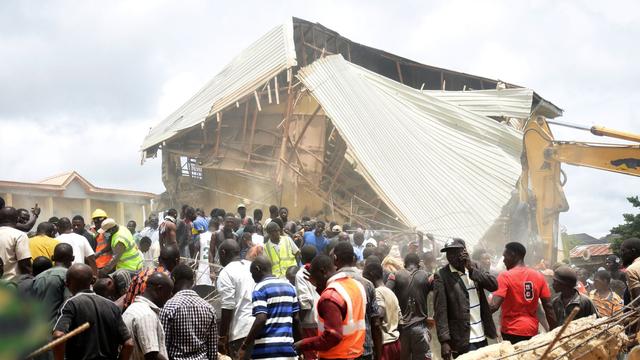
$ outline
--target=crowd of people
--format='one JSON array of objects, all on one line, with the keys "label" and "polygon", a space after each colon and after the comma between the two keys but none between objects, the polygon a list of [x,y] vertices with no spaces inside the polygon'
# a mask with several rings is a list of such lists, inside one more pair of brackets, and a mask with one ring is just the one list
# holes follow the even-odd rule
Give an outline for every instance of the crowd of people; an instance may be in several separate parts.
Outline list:
[{"label": "crowd of people", "polygon": [[[594,274],[560,263],[549,269],[526,266],[526,246],[515,241],[505,245],[500,260],[483,249],[469,249],[464,239],[450,238],[437,249],[419,233],[407,242],[394,241],[393,237],[358,226],[302,217],[299,221],[292,220],[286,207],[271,206],[266,221],[260,208],[248,216],[246,206],[240,203],[234,213],[214,208],[209,214],[189,206],[150,215],[139,232],[135,220],[120,225],[102,209],[96,209],[88,226],[80,215],[38,221],[39,207],[29,210],[0,206],[0,274],[2,288],[12,289],[20,298],[39,300],[51,325],[50,340],[58,339],[87,323],[91,326],[38,358],[75,359],[215,359],[222,355],[235,359],[408,359],[453,358],[497,341],[521,342],[563,324],[573,308],[579,308],[576,318],[591,316],[612,316],[640,295],[640,239],[630,238],[622,244],[621,259],[614,255]],[[196,290],[207,289],[206,295]]]}]

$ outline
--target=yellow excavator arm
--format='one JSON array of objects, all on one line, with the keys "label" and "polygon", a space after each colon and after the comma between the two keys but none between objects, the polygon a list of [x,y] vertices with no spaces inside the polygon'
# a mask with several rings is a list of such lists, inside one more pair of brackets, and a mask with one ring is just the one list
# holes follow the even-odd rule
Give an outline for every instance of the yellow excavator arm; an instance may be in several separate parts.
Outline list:
[{"label": "yellow excavator arm", "polygon": [[[565,181],[561,167],[561,163],[587,167],[630,175],[640,176],[640,145],[622,145],[596,144],[581,142],[555,141],[548,123],[567,126],[567,124],[554,122],[538,116],[528,122],[523,134],[522,172],[519,184],[520,200],[528,204],[535,215],[535,224],[530,224],[530,231],[538,235],[544,246],[544,258],[555,263],[557,259],[557,241],[560,212],[568,211],[569,207],[562,188]],[[640,135],[596,126],[588,128],[572,125],[568,126],[586,130],[595,135],[640,142]]]}]

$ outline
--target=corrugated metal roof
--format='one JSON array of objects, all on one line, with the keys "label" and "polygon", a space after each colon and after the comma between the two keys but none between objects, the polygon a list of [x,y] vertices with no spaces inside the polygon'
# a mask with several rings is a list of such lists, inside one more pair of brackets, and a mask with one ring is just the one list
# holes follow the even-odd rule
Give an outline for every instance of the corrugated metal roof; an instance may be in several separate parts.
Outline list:
[{"label": "corrugated metal roof", "polygon": [[[143,151],[172,137],[181,130],[189,128],[202,122],[208,117],[213,115],[243,97],[250,94],[284,70],[296,65],[295,46],[293,40],[293,24],[289,22],[273,29],[252,44],[235,58],[218,74],[190,99],[173,113],[153,128],[146,137],[142,146]],[[285,79],[278,79],[284,83]]]},{"label": "corrugated metal roof", "polygon": [[318,60],[299,71],[298,76],[321,105],[347,143],[358,164],[358,169],[376,192],[395,213],[409,226],[441,236],[462,237],[473,245],[500,215],[500,210],[508,201],[520,174],[521,133],[496,121],[406,86],[347,62],[339,54]]},{"label": "corrugated metal roof", "polygon": [[507,89],[485,90],[459,91],[424,91],[425,94],[447,101],[484,116],[500,116],[524,119],[528,119],[531,113],[534,94],[533,90],[525,88],[511,88]]},{"label": "corrugated metal roof", "polygon": [[583,245],[577,246],[570,250],[570,257],[573,258],[589,256],[598,256],[614,254],[610,248],[610,244],[590,244],[588,245]]}]

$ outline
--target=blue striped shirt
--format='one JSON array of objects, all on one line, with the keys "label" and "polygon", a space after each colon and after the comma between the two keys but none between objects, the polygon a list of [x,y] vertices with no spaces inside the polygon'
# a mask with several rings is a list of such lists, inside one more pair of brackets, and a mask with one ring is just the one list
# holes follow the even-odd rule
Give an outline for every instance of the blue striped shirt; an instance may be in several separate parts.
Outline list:
[{"label": "blue striped shirt", "polygon": [[300,309],[295,290],[291,284],[285,280],[272,277],[267,277],[255,286],[252,297],[253,307],[252,313],[254,317],[258,314],[267,314],[267,320],[265,325],[254,341],[254,346],[252,354],[252,359],[288,358],[296,358],[297,354],[293,348],[293,314],[299,312]]}]

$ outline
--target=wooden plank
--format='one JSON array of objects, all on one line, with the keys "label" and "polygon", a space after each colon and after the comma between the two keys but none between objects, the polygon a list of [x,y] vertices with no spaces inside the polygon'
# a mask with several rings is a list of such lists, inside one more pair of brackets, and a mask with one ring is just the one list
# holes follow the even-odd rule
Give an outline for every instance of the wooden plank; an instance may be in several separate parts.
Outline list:
[{"label": "wooden plank", "polygon": [[201,149],[204,148],[205,144],[208,143],[208,134],[206,129],[206,125],[204,121],[201,124],[202,133],[203,137],[203,141],[201,144]]},{"label": "wooden plank", "polygon": [[[303,172],[304,172],[304,165],[297,150],[293,150],[289,153],[291,154],[292,153],[296,155],[296,159],[300,167],[300,171]],[[293,146],[293,144],[290,137],[289,139],[288,137],[289,146]],[[287,162],[289,161],[291,160],[287,160]],[[290,159],[290,156],[289,157]]]},{"label": "wooden plank", "polygon": [[[298,95],[298,91],[289,94],[287,100],[287,105],[282,133],[282,140],[278,158],[282,161],[286,161],[285,156],[289,134],[289,130],[291,117],[293,112],[294,102],[294,98]],[[280,162],[276,170],[277,180],[277,185],[282,187],[283,169]],[[291,87],[291,83],[289,83],[289,87]]]},{"label": "wooden plank", "polygon": [[[312,42],[315,46],[316,43],[315,36],[315,26],[311,28]],[[318,58],[316,54],[316,50],[314,50],[313,55],[313,59],[314,61]]]},{"label": "wooden plank", "polygon": [[327,192],[330,193],[332,192],[336,181],[339,176],[346,161],[346,156],[343,156],[343,157],[340,163],[336,172],[333,177],[328,190]]},{"label": "wooden plank", "polygon": [[330,55],[332,55],[336,54],[330,51],[325,48],[319,48],[311,44],[305,42],[304,45],[314,50],[314,55],[316,50],[317,51],[321,53],[321,58],[323,54],[326,53]]},{"label": "wooden plank", "polygon": [[246,134],[248,123],[248,115],[249,101],[245,102],[245,108],[243,120],[242,140],[243,144],[245,142],[246,138]]},{"label": "wooden plank", "polygon": [[404,84],[403,79],[403,77],[400,64],[397,60],[396,62],[396,65],[397,71],[399,78],[399,82]]},{"label": "wooden plank", "polygon": [[217,157],[219,153],[220,141],[221,131],[222,121],[222,117],[219,111],[216,115],[217,122],[216,139],[215,151],[214,153],[216,157]]},{"label": "wooden plank", "polygon": [[276,104],[280,105],[279,92],[279,87],[277,74],[274,78],[275,96],[276,100]]},{"label": "wooden plank", "polygon": [[300,134],[293,145],[293,149],[296,150],[311,123],[314,119],[315,117],[321,109],[322,108],[319,104],[310,117],[306,122],[303,127]]},{"label": "wooden plank", "polygon": [[299,149],[305,152],[316,159],[320,164],[324,164],[323,163],[322,159],[318,157],[318,155],[309,150],[304,148],[301,148]]},{"label": "wooden plank", "polygon": [[258,109],[257,106],[254,110],[251,129],[250,136],[249,146],[247,150],[248,155],[247,158],[248,161],[251,161],[251,154],[253,150],[254,134],[255,136],[256,125],[258,113]]},{"label": "wooden plank", "polygon": [[[303,65],[306,66],[308,65],[306,50],[303,46],[302,51],[302,55]],[[301,40],[303,44],[305,43],[305,39],[303,27],[301,26],[300,25]]]}]

